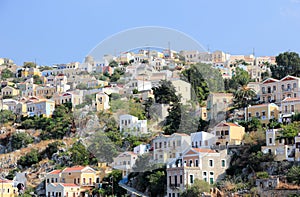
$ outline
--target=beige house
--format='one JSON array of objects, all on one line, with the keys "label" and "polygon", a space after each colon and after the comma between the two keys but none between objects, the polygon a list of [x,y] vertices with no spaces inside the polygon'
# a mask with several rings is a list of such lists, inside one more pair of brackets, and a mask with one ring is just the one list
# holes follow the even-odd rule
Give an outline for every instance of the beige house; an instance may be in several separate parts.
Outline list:
[{"label": "beige house", "polygon": [[265,103],[267,104],[263,104],[250,106],[246,109],[245,118],[248,121],[255,117],[259,119],[263,126],[263,127],[267,126],[267,125],[270,121],[272,119],[278,120],[279,116],[279,108],[276,104],[272,103]]},{"label": "beige house", "polygon": [[153,152],[153,161],[156,163],[168,163],[173,160],[177,158],[187,149],[191,146],[191,138],[189,135],[182,133],[174,133],[171,135],[163,135],[161,134],[155,137],[152,142]]},{"label": "beige house", "polygon": [[4,97],[10,96],[8,97],[18,96],[19,94],[19,90],[9,86],[7,86],[1,89],[1,95]]},{"label": "beige house", "polygon": [[0,181],[0,185],[1,185],[0,189],[2,190],[1,195],[1,197],[14,197],[18,196],[18,188],[14,187],[13,181],[5,179],[2,179],[1,177]]},{"label": "beige house", "polygon": [[294,98],[300,97],[300,78],[288,75],[280,80],[269,78],[263,81],[260,86],[261,88],[260,97],[260,101],[263,102],[272,102],[279,103],[287,97]]},{"label": "beige house", "polygon": [[71,197],[76,196],[84,196],[85,192],[95,188],[97,183],[100,183],[100,178],[99,173],[92,168],[88,166],[84,167],[85,166],[75,166],[73,167],[68,167],[63,170],[54,170],[46,174],[46,195],[53,196],[61,195],[63,197],[67,195]]},{"label": "beige house", "polygon": [[237,124],[228,122],[220,122],[220,123],[216,125],[213,129],[211,133],[215,135],[216,137],[216,145],[240,145],[242,142],[245,132],[245,128]]},{"label": "beige house", "polygon": [[279,121],[282,122],[288,122],[290,121],[292,116],[295,114],[300,112],[300,97],[294,98],[292,98],[288,97],[281,101],[280,110],[281,114],[280,112]]},{"label": "beige house", "polygon": [[104,111],[109,109],[110,108],[109,103],[109,96],[107,94],[100,92],[96,94],[96,101],[95,106],[96,104],[96,110],[99,111]]},{"label": "beige house", "polygon": [[191,84],[182,80],[178,79],[172,80],[171,81],[172,85],[174,86],[176,91],[176,95],[179,96],[180,94],[181,98],[180,102],[183,104],[187,104],[191,99]]},{"label": "beige house", "polygon": [[35,96],[41,97],[50,98],[57,92],[57,88],[53,86],[37,86],[35,90]]},{"label": "beige house", "polygon": [[207,119],[210,120],[214,120],[217,122],[219,122],[225,120],[225,112],[229,110],[233,105],[233,94],[231,93],[210,93],[207,99]]},{"label": "beige house", "polygon": [[132,170],[132,168],[134,165],[137,159],[138,155],[133,152],[129,151],[127,151],[120,154],[115,158],[112,160],[114,160],[112,164],[112,168],[117,169],[122,171],[122,173],[123,177],[127,177]]},{"label": "beige house", "polygon": [[292,142],[289,142],[284,139],[279,138],[281,135],[278,129],[268,129],[270,130],[266,130],[266,146],[262,146],[261,149],[262,152],[266,154],[269,153],[274,155],[275,157],[274,159],[277,161],[281,161],[285,160],[292,161],[294,160],[293,151],[293,146]]},{"label": "beige house", "polygon": [[172,196],[177,196],[189,186],[193,184],[196,179],[203,180],[207,182],[212,185],[216,182],[220,181],[225,175],[225,170],[229,167],[230,157],[227,153],[227,150],[217,151],[209,149],[195,148],[191,148],[183,153],[182,157],[178,158],[177,162],[169,163],[167,166],[167,196],[174,197]]},{"label": "beige house", "polygon": [[17,86],[20,91],[20,95],[23,97],[34,96],[36,96],[35,90],[38,85],[34,84],[33,83],[33,78],[31,78],[26,81],[21,83],[18,83]]},{"label": "beige house", "polygon": [[55,93],[51,99],[55,102],[56,105],[60,105],[68,102],[71,102],[73,107],[75,107],[77,105],[81,104],[83,101],[83,96],[75,93],[70,92],[67,92],[63,93]]},{"label": "beige house", "polygon": [[46,193],[46,197],[78,197],[82,196],[81,193],[80,186],[77,185],[72,183],[51,183],[47,185]]}]

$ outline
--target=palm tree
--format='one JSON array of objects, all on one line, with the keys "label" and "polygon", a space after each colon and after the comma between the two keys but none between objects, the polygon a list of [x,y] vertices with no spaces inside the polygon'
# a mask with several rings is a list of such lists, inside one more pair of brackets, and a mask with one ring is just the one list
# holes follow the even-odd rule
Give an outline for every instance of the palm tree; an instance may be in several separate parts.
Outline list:
[{"label": "palm tree", "polygon": [[235,93],[234,96],[234,100],[237,105],[239,108],[243,107],[247,107],[251,102],[252,100],[256,95],[255,91],[251,88],[247,87],[247,85],[243,85],[242,87],[241,85]]}]

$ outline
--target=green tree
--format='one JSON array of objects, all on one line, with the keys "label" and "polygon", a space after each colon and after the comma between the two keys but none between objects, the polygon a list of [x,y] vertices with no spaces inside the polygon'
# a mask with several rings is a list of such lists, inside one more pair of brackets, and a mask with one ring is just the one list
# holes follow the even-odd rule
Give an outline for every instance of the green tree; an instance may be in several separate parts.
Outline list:
[{"label": "green tree", "polygon": [[252,88],[247,87],[247,85],[245,85],[240,87],[239,87],[237,91],[234,94],[234,103],[238,106],[236,107],[242,108],[246,107],[250,104],[251,104],[253,100],[256,96],[256,94]]},{"label": "green tree", "polygon": [[192,65],[190,68],[183,71],[182,74],[181,78],[184,80],[186,80],[191,84],[192,88],[195,92],[194,96],[195,96],[194,100],[196,100],[200,103],[204,100],[206,100],[209,94],[209,89],[207,84],[200,71],[200,69],[201,69],[199,64],[195,65]]},{"label": "green tree", "polygon": [[235,72],[232,78],[229,83],[229,85],[230,89],[234,89],[235,90],[239,88],[240,87],[242,87],[247,86],[247,85],[250,81],[250,76],[248,72],[241,68],[237,68],[236,67]]},{"label": "green tree", "polygon": [[196,179],[195,179],[193,184],[187,188],[184,192],[182,192],[180,196],[185,197],[201,197],[204,192],[209,192],[210,190],[210,186],[208,182],[202,180]]},{"label": "green tree", "polygon": [[138,94],[138,89],[133,89],[132,93],[134,94]]},{"label": "green tree", "polygon": [[114,144],[104,132],[100,131],[96,131],[93,136],[87,139],[86,143],[88,144],[88,148],[100,162],[105,162],[109,163],[113,162],[113,158],[117,156],[118,154],[118,147]]},{"label": "green tree", "polygon": [[300,166],[293,166],[288,170],[287,177],[288,182],[295,184],[300,185]]},{"label": "green tree", "polygon": [[124,70],[123,72],[120,68],[116,68],[115,67],[114,72],[111,76],[108,77],[110,77],[110,81],[112,82],[116,82],[120,79],[123,74],[124,76]]},{"label": "green tree", "polygon": [[277,56],[276,57],[276,61],[277,65],[272,65],[270,68],[272,73],[272,77],[278,79],[280,79],[288,75],[299,76],[300,76],[300,58],[298,53],[294,52],[283,52],[285,53],[281,53]]},{"label": "green tree", "polygon": [[34,164],[38,163],[40,161],[40,157],[39,157],[40,155],[38,151],[39,150],[34,149],[33,148],[30,152],[25,155],[20,157],[20,158],[17,162],[17,164],[22,166],[25,167],[29,167],[33,165]]},{"label": "green tree", "polygon": [[155,171],[155,173],[149,175],[148,177],[149,181],[149,186],[150,184],[149,190],[151,194],[151,196],[160,197],[161,197],[165,196],[166,190],[163,183],[167,182],[167,178],[166,173],[165,171]]},{"label": "green tree", "polygon": [[105,177],[103,178],[103,182],[107,183],[103,185],[103,189],[105,190],[105,195],[112,195],[112,193],[116,196],[122,196],[126,194],[126,190],[120,187],[118,183],[122,180],[122,171],[120,170],[112,170],[112,172]]},{"label": "green tree", "polygon": [[12,134],[11,139],[11,146],[13,150],[15,150],[25,147],[29,144],[33,142],[33,137],[29,136],[27,133],[21,132],[20,133],[16,133]]},{"label": "green tree", "polygon": [[166,135],[170,135],[178,131],[179,128],[181,123],[181,112],[182,104],[180,103],[176,102],[172,104],[168,110],[169,114],[166,118],[165,121],[163,128],[164,132]]},{"label": "green tree", "polygon": [[269,174],[267,172],[263,171],[262,172],[258,172],[256,173],[256,177],[260,179],[264,179],[269,178]]},{"label": "green tree", "polygon": [[24,62],[24,63],[23,67],[26,68],[36,68],[36,64],[33,62]]},{"label": "green tree", "polygon": [[14,115],[12,111],[8,110],[1,110],[0,113],[0,117],[1,123],[6,123],[11,121],[14,122],[16,118],[16,117],[15,113]]},{"label": "green tree", "polygon": [[109,64],[110,67],[118,67],[118,63],[114,60],[112,60]]},{"label": "green tree", "polygon": [[71,159],[73,164],[76,165],[88,165],[89,161],[89,153],[86,148],[81,142],[74,143],[70,150],[71,154]]},{"label": "green tree", "polygon": [[14,73],[10,70],[6,68],[1,71],[1,75],[2,79],[5,79],[14,77]]},{"label": "green tree", "polygon": [[134,116],[138,117],[139,120],[144,120],[146,119],[145,114],[144,106],[141,103],[137,102],[133,102],[131,99],[129,102],[129,114]]},{"label": "green tree", "polygon": [[150,98],[146,98],[148,99],[143,103],[145,112],[145,115],[147,119],[151,119],[151,118],[150,111],[151,113],[150,109],[151,111],[151,106],[152,106],[154,101],[152,97],[148,97]]},{"label": "green tree", "polygon": [[176,96],[175,92],[176,92],[175,88],[171,82],[166,80],[162,80],[159,82],[159,86],[152,88],[154,92],[154,96],[156,103],[163,104],[168,104],[172,103],[179,102],[180,98],[177,96]]},{"label": "green tree", "polygon": [[42,84],[43,82],[40,76],[39,75],[35,75],[34,74],[33,79],[34,84]]},{"label": "green tree", "polygon": [[252,119],[248,121],[241,121],[237,122],[242,126],[245,127],[245,131],[248,132],[256,131],[261,128],[262,128],[262,125],[259,119],[255,117],[252,117],[254,118],[250,118]]},{"label": "green tree", "polygon": [[286,125],[282,125],[282,129],[278,131],[282,135],[277,138],[281,139],[285,139],[286,142],[290,144],[293,144],[294,142],[294,137],[298,135],[299,130],[300,126],[300,123],[298,122],[293,122],[295,123],[291,123]]}]

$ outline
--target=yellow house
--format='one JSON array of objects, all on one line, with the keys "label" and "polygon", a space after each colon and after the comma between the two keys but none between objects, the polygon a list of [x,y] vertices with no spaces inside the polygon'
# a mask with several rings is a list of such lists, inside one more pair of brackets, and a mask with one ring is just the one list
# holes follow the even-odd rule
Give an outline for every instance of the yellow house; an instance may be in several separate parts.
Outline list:
[{"label": "yellow house", "polygon": [[212,133],[216,136],[216,145],[240,145],[243,139],[245,132],[245,128],[239,125],[234,123],[224,122],[220,122],[220,123],[216,125],[213,129]]},{"label": "yellow house", "polygon": [[96,94],[96,110],[99,111],[104,111],[110,108],[109,103],[109,96],[107,94],[100,92]]},{"label": "yellow house", "polygon": [[[74,191],[76,190],[75,196],[81,196],[80,192],[81,193],[94,188],[96,185],[96,183],[100,183],[100,173],[96,171],[92,168],[88,166],[84,167],[85,166],[73,166],[75,167],[70,167],[66,168],[63,170],[54,170],[46,174],[46,194],[52,196],[52,191],[56,196],[56,191],[61,192],[62,197],[63,196],[67,196],[66,192],[69,190],[68,195],[73,197],[73,193],[72,195],[70,195],[70,191]],[[59,196],[59,192],[57,195]]]},{"label": "yellow house", "polygon": [[96,171],[90,167],[76,166],[75,167],[65,168],[61,173],[61,182],[66,183],[72,183],[77,184],[81,186],[94,186],[95,183],[100,181],[98,179],[97,181]]},{"label": "yellow house", "polygon": [[288,97],[281,101],[280,111],[281,111],[279,119],[280,122],[289,122],[292,116],[297,113],[300,113],[300,97],[294,98],[292,98]]},{"label": "yellow house", "polygon": [[0,185],[1,185],[0,189],[2,190],[1,195],[1,197],[13,197],[18,196],[18,190],[17,188],[13,186],[13,181],[5,179],[0,179]]},{"label": "yellow house", "polygon": [[245,115],[246,120],[250,120],[254,117],[258,118],[264,127],[265,126],[271,121],[269,120],[273,119],[278,120],[279,114],[279,108],[276,104],[272,103],[265,103],[267,104],[263,104],[250,106],[247,108]]},{"label": "yellow house", "polygon": [[3,97],[8,96],[18,96],[19,94],[19,90],[9,86],[5,86],[7,87],[2,88],[1,93]]}]

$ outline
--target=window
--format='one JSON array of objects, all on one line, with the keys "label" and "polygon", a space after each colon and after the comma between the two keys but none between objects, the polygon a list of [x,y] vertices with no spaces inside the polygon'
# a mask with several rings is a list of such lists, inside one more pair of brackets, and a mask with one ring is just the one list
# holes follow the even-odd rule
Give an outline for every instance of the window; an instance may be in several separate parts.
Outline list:
[{"label": "window", "polygon": [[171,177],[170,175],[169,178],[169,184],[172,184]]},{"label": "window", "polygon": [[296,88],[296,83],[293,83],[293,88]]},{"label": "window", "polygon": [[193,163],[193,161],[191,159],[189,162],[189,166],[192,167]]},{"label": "window", "polygon": [[226,161],[225,160],[221,160],[221,166],[224,167],[226,166]]},{"label": "window", "polygon": [[209,166],[212,167],[213,167],[213,160],[210,159],[209,162]]},{"label": "window", "polygon": [[195,166],[198,167],[199,165],[199,161],[197,160],[195,160]]},{"label": "window", "polygon": [[272,144],[272,138],[269,138],[269,144]]},{"label": "window", "polygon": [[190,183],[193,184],[194,182],[194,176],[192,175],[190,175]]},{"label": "window", "polygon": [[256,112],[256,117],[259,117],[259,112]]},{"label": "window", "polygon": [[167,146],[167,143],[165,141],[164,143],[164,148],[168,147]]},{"label": "window", "polygon": [[251,118],[251,113],[248,113],[248,117]]},{"label": "window", "polygon": [[294,93],[294,98],[296,98],[297,97],[297,93]]},{"label": "window", "polygon": [[174,176],[175,184],[177,187],[177,175]]},{"label": "window", "polygon": [[294,105],[291,105],[291,111],[294,112]]},{"label": "window", "polygon": [[273,91],[276,91],[276,86],[273,86]]},{"label": "window", "polygon": [[180,176],[180,184],[184,183],[183,182],[183,178],[181,174]]},{"label": "window", "polygon": [[210,178],[210,184],[213,184],[214,182],[214,178]]}]

